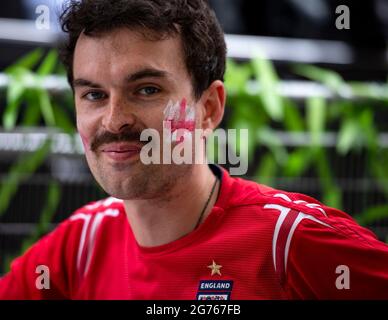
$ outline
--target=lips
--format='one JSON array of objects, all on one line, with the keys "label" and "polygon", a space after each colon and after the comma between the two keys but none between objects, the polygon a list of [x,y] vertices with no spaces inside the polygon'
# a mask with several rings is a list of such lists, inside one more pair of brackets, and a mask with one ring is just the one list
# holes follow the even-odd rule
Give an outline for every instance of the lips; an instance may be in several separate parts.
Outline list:
[{"label": "lips", "polygon": [[123,161],[127,160],[140,153],[141,149],[141,146],[133,144],[123,143],[110,143],[112,144],[105,145],[100,149],[102,153],[106,155],[110,158],[115,161]]}]

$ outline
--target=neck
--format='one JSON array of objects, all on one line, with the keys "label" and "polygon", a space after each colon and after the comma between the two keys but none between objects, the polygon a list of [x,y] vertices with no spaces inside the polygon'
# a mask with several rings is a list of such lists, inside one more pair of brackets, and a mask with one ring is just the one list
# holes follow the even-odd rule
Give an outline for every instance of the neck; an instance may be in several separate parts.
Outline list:
[{"label": "neck", "polygon": [[[124,204],[128,219],[137,242],[140,246],[147,247],[159,246],[176,240],[186,235],[194,230],[203,209],[209,197],[216,178],[210,169],[207,165],[195,165],[189,177],[185,177],[176,182],[173,189],[167,194],[162,195],[160,198],[151,200],[125,200]],[[203,214],[200,223],[204,221],[215,203],[218,192],[219,182],[216,187]]]}]

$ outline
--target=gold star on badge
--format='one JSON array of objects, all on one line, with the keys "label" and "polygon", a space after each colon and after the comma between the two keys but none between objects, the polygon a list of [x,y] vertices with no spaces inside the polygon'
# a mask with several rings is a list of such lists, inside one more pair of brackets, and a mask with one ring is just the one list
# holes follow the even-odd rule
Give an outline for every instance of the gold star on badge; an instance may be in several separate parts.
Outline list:
[{"label": "gold star on badge", "polygon": [[221,276],[220,268],[222,268],[222,266],[221,265],[217,265],[215,261],[213,260],[212,264],[208,266],[207,267],[211,269],[211,274],[212,276],[216,274],[219,274],[217,275]]}]

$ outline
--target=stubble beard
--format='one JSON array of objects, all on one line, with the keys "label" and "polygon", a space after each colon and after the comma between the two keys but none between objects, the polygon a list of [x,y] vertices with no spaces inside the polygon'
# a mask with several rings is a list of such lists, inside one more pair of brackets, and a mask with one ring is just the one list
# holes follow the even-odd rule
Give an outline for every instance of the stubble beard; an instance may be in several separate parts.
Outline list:
[{"label": "stubble beard", "polygon": [[153,164],[145,165],[139,160],[129,165],[122,165],[114,166],[104,163],[93,154],[91,160],[87,155],[87,160],[93,176],[106,193],[116,198],[124,200],[142,200],[169,201],[174,196],[173,191],[177,184],[185,180],[190,178],[194,166],[187,164]]}]

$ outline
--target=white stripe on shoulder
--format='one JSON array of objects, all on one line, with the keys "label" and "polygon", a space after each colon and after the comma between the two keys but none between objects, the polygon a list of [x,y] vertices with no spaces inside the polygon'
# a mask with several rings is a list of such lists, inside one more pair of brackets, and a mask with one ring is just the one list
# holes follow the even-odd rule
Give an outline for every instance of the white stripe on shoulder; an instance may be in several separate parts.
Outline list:
[{"label": "white stripe on shoulder", "polygon": [[[272,242],[272,248],[273,262],[275,271],[278,271],[277,263],[281,263],[284,267],[284,271],[286,271],[289,252],[292,238],[296,229],[300,222],[304,219],[308,219],[330,228],[332,228],[330,225],[324,222],[309,214],[306,214],[300,211],[298,213],[295,219],[292,223],[291,227],[286,227],[282,232],[288,233],[282,235],[282,239],[284,239],[283,236],[286,236],[286,243],[279,243],[279,234],[281,230],[285,220],[290,213],[292,209],[282,205],[269,203],[264,206],[265,209],[274,209],[279,211],[280,213],[275,226],[274,231]],[[301,204],[309,208],[316,209],[320,211],[326,218],[327,216],[325,211],[319,204],[313,203],[309,203],[303,200],[297,200],[293,201],[286,195],[282,193],[278,193],[273,196],[275,198],[280,198],[288,202],[297,204]],[[283,265],[283,261],[277,261],[277,256],[285,260]]]},{"label": "white stripe on shoulder", "polygon": [[272,246],[273,260],[275,270],[276,272],[276,247],[280,229],[286,217],[290,211],[291,209],[280,205],[274,204],[268,204],[264,206],[264,208],[269,209],[275,209],[280,211],[280,215],[278,218],[275,228],[272,242]]},{"label": "white stripe on shoulder", "polygon": [[275,197],[282,198],[283,200],[297,204],[302,204],[309,208],[316,209],[320,211],[324,216],[328,217],[327,213],[325,211],[321,206],[320,204],[314,203],[308,203],[307,201],[303,200],[296,200],[292,201],[288,196],[282,193],[278,193],[272,196]]},{"label": "white stripe on shoulder", "polygon": [[[86,239],[86,236],[89,225],[93,215],[91,212],[90,214],[80,213],[76,214],[69,218],[71,221],[80,220],[84,220],[84,222],[81,233],[77,256],[77,270],[83,275],[85,275],[87,271],[90,264],[92,254],[95,243],[96,234],[99,227],[104,217],[119,217],[120,211],[116,209],[108,209],[101,212],[96,213],[91,226],[88,239]],[[81,270],[81,264],[82,254],[84,250],[86,242],[88,246],[87,249],[87,260],[85,270]]]},{"label": "white stripe on shoulder", "polygon": [[285,248],[285,253],[284,257],[285,257],[284,261],[285,265],[285,270],[287,270],[287,264],[289,252],[289,250],[291,242],[294,232],[299,224],[303,219],[308,219],[316,222],[327,227],[332,228],[330,225],[323,222],[319,220],[313,216],[299,212],[299,213],[292,226],[289,232]]},{"label": "white stripe on shoulder", "polygon": [[94,203],[85,206],[85,209],[89,210],[93,210],[98,208],[101,206],[103,206],[108,207],[114,203],[123,203],[123,200],[112,197],[108,197],[108,198],[94,202]]},{"label": "white stripe on shoulder", "polygon": [[83,225],[79,244],[77,256],[77,270],[80,271],[80,266],[82,255],[83,250],[84,248],[86,235],[87,231],[92,215],[90,214],[79,213],[74,215],[70,218],[71,221],[78,220],[84,220],[84,224]]},{"label": "white stripe on shoulder", "polygon": [[91,226],[90,235],[88,241],[88,249],[86,263],[85,269],[83,273],[84,273],[85,276],[89,268],[92,256],[94,249],[97,231],[100,226],[102,221],[104,217],[116,217],[120,214],[119,210],[115,209],[108,209],[104,211],[97,213],[93,221]]},{"label": "white stripe on shoulder", "polygon": [[283,199],[284,200],[289,201],[287,202],[292,202],[292,201],[287,195],[280,193],[276,193],[278,194],[273,195],[273,197],[278,197]]}]

